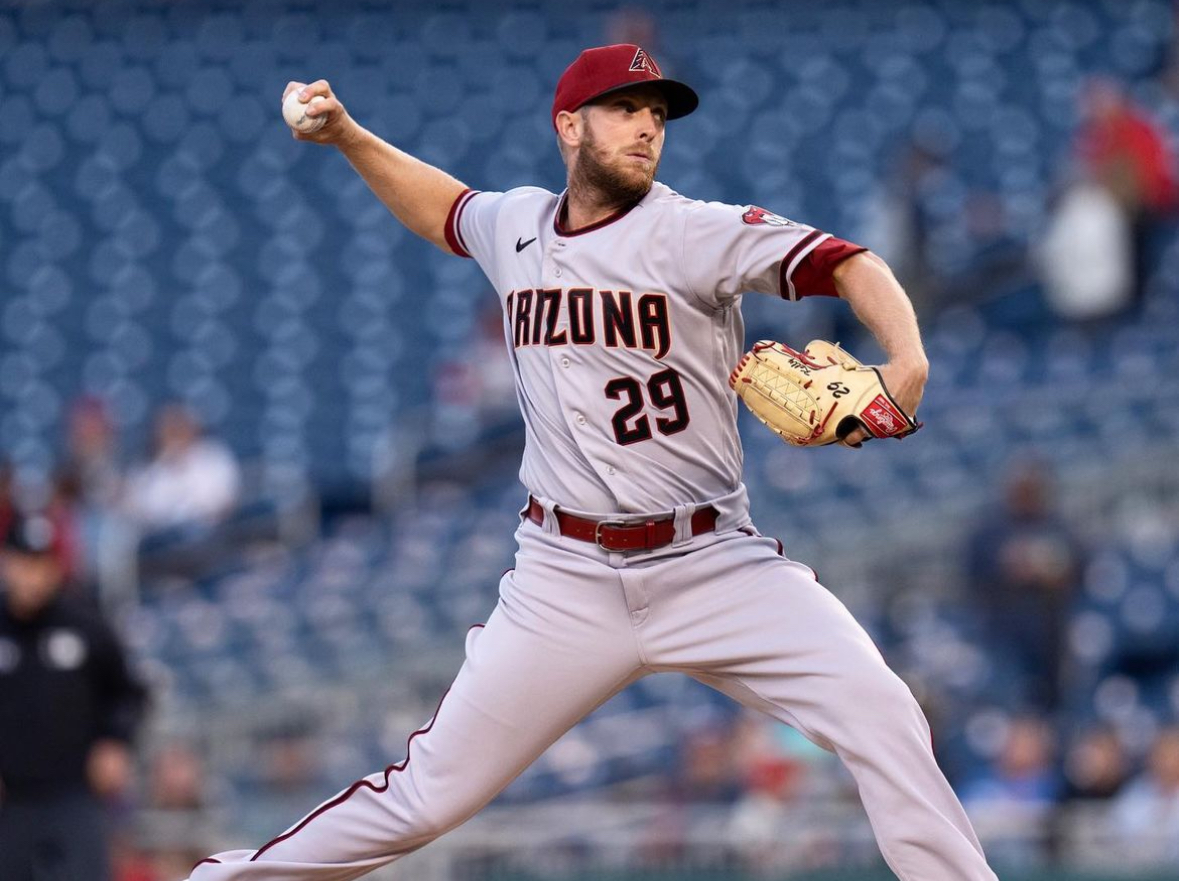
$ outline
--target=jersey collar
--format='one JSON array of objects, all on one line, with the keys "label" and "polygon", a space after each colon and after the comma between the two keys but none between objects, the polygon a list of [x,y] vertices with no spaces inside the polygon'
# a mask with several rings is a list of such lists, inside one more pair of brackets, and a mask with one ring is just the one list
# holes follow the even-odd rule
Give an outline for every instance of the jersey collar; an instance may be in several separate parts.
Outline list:
[{"label": "jersey collar", "polygon": [[561,195],[553,219],[553,228],[557,235],[563,237],[570,237],[582,235],[596,230],[618,221],[646,199],[651,194],[651,190],[640,199],[633,203],[598,221],[587,226],[571,231],[566,229],[562,222],[562,216],[565,211],[568,190],[564,190]]}]

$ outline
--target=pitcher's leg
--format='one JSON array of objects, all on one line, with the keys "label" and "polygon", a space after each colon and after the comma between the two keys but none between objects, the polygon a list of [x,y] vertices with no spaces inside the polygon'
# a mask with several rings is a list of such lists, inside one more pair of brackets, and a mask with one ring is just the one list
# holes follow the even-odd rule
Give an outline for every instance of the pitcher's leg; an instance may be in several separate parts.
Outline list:
[{"label": "pitcher's leg", "polygon": [[[852,773],[875,836],[886,862],[902,881],[930,881],[951,878],[967,881],[993,881],[995,875],[987,866],[980,845],[966,815],[934,759],[923,714],[905,685],[906,698],[895,686],[883,681],[865,684],[859,691],[847,691],[850,700],[865,699],[865,724],[843,726],[856,739],[843,740],[805,710],[788,708],[762,695],[745,680],[697,674],[697,678],[743,704],[793,726],[815,742],[835,752]],[[870,747],[862,741],[867,735],[876,738]]]},{"label": "pitcher's leg", "polygon": [[[660,609],[650,616],[668,631],[657,636],[664,647],[652,664],[690,662],[698,679],[797,728],[815,742],[835,751],[856,779],[859,792],[886,862],[903,881],[995,881],[969,820],[934,759],[928,724],[911,691],[887,666],[872,641],[841,602],[815,580],[811,569],[778,556],[771,539],[737,539],[722,554],[707,548],[691,577],[691,587],[674,598],[660,591]],[[664,604],[671,603],[675,611],[663,621]]]},{"label": "pitcher's leg", "polygon": [[[191,881],[346,881],[362,875],[424,845],[477,812],[574,723],[641,674],[632,638],[607,638],[614,619],[629,627],[624,604],[618,599],[616,611],[605,604],[607,590],[574,602],[575,607],[540,612],[510,572],[500,590],[505,595],[485,628],[469,635],[467,659],[431,722],[412,735],[405,760],[360,781],[322,805],[282,835],[256,851],[233,851],[213,857],[194,868]],[[547,583],[534,588],[554,592],[562,588]],[[570,622],[580,617],[587,621],[583,627]],[[542,619],[552,626],[537,626]]]}]

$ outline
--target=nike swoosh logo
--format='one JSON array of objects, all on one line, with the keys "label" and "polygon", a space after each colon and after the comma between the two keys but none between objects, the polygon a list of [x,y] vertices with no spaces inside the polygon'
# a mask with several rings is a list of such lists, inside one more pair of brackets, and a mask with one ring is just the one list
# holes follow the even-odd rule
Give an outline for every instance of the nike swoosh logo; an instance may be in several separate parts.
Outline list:
[{"label": "nike swoosh logo", "polygon": [[516,252],[519,253],[527,247],[532,243],[536,241],[536,236],[527,241],[523,241],[519,237],[516,244]]}]

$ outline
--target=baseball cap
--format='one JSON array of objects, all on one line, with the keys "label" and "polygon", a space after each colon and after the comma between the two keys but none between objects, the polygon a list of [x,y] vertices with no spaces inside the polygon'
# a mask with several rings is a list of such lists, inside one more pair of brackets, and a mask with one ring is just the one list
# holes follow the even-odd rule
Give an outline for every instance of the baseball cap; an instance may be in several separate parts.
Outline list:
[{"label": "baseball cap", "polygon": [[46,555],[56,553],[58,544],[56,530],[48,517],[41,515],[17,516],[12,518],[3,537],[3,549],[29,555]]},{"label": "baseball cap", "polygon": [[656,61],[647,51],[634,44],[617,44],[584,50],[565,71],[557,83],[552,111],[553,127],[560,111],[572,112],[605,94],[639,84],[653,83],[662,91],[668,103],[668,119],[683,117],[694,111],[699,102],[696,92],[681,82],[664,78]]}]

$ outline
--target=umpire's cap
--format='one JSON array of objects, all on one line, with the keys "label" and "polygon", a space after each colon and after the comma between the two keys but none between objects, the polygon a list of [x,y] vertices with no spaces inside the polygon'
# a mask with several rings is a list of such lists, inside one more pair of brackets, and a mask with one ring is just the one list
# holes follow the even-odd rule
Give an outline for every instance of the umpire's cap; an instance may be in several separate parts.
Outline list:
[{"label": "umpire's cap", "polygon": [[636,85],[652,83],[661,90],[668,103],[668,119],[683,117],[694,111],[700,102],[696,92],[681,82],[664,78],[656,61],[647,51],[634,44],[617,44],[608,46],[587,49],[566,69],[557,84],[552,111],[553,127],[560,111],[572,112],[605,94]]}]

